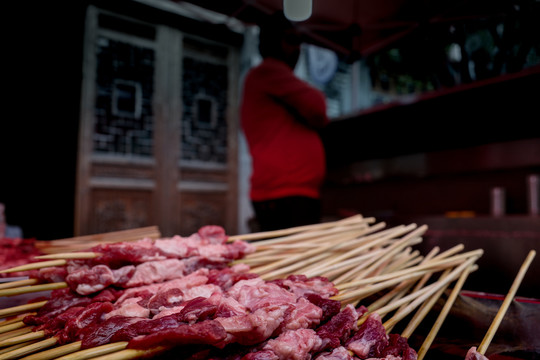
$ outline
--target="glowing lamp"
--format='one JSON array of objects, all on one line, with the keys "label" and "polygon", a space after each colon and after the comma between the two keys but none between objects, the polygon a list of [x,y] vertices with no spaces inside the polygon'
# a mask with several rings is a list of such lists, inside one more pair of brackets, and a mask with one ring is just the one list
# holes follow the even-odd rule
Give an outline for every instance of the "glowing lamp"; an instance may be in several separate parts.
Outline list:
[{"label": "glowing lamp", "polygon": [[284,14],[289,20],[294,21],[303,21],[307,19],[311,16],[312,12],[312,0],[283,0],[283,6]]}]

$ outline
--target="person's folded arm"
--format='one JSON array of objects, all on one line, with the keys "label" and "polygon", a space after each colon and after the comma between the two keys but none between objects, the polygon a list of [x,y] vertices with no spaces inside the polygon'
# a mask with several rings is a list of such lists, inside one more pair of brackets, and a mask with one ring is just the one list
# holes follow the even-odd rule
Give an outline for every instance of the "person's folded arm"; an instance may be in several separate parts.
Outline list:
[{"label": "person's folded arm", "polygon": [[293,72],[284,71],[275,73],[266,81],[266,87],[269,94],[274,100],[289,108],[291,112],[295,114],[298,119],[308,125],[315,128],[322,128],[329,122],[326,112],[326,100],[323,92],[295,76]]}]

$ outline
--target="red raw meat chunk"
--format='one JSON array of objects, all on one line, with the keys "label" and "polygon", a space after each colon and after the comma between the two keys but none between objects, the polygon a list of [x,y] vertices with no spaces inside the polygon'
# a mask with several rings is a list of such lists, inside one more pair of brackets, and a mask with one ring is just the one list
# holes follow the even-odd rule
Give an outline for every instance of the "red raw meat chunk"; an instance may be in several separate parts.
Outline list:
[{"label": "red raw meat chunk", "polygon": [[164,330],[144,336],[140,336],[135,338],[130,341],[128,347],[138,349],[150,349],[157,346],[174,347],[176,346],[202,344],[211,345],[216,344],[226,338],[227,334],[225,330],[220,323],[214,320],[207,320],[193,324],[182,324],[173,328]]},{"label": "red raw meat chunk", "polygon": [[354,352],[360,358],[364,359],[372,357],[376,358],[380,358],[384,349],[388,346],[389,342],[385,329],[381,321],[380,315],[376,313],[371,313],[364,323],[360,326],[358,330],[346,344],[348,349]]}]

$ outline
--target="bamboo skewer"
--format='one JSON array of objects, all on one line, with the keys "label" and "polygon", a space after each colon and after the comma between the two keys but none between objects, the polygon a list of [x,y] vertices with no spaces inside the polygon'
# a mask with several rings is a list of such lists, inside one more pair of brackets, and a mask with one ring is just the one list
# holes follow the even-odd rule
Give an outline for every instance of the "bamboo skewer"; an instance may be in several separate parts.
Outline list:
[{"label": "bamboo skewer", "polygon": [[273,238],[266,240],[257,241],[254,245],[259,249],[268,249],[269,246],[286,243],[290,244],[308,240],[318,242],[324,241],[320,237],[329,236],[345,232],[348,230],[353,231],[360,231],[360,234],[369,234],[378,231],[387,225],[384,223],[380,223],[370,226],[362,223],[360,224],[354,224],[327,229],[328,230],[304,232],[282,237]]},{"label": "bamboo skewer", "polygon": [[372,237],[380,236],[385,231],[379,231],[374,234],[372,233],[378,230],[385,225],[380,223],[368,229],[363,227],[340,229],[333,229],[324,233],[319,233],[314,238],[311,234],[309,237],[304,234],[295,235],[295,238],[284,238],[274,239],[275,243],[268,245],[255,244],[257,251],[247,256],[240,261],[255,259],[264,259],[268,256],[274,254],[281,254],[285,251],[300,253],[310,248],[323,246],[335,236],[343,235],[343,234],[355,231],[356,239],[353,235],[351,242],[345,242],[336,247],[336,251],[342,249],[345,251],[347,247],[355,248],[359,243]]},{"label": "bamboo skewer", "polygon": [[4,289],[0,290],[0,296],[11,296],[18,295],[35,292],[55,290],[56,289],[60,289],[68,287],[68,284],[65,282],[60,282],[56,283],[48,283],[36,285],[13,288]]},{"label": "bamboo skewer", "polygon": [[53,260],[31,263],[27,264],[7,269],[1,270],[0,269],[0,273],[7,273],[14,272],[25,271],[44,268],[48,267],[63,266],[67,264],[66,260],[61,259],[59,260]]},{"label": "bamboo skewer", "polygon": [[399,256],[396,260],[391,262],[386,268],[381,269],[380,274],[385,274],[395,272],[418,265],[424,260],[424,256],[420,255],[420,251],[416,250],[410,252],[410,248],[407,248],[406,254]]},{"label": "bamboo skewer", "polygon": [[2,340],[0,342],[0,347],[4,347],[13,345],[21,343],[28,341],[41,339],[46,336],[44,331],[36,331],[34,332],[29,332],[25,334],[17,336],[12,337],[8,339]]},{"label": "bamboo skewer", "polygon": [[69,238],[47,241],[36,241],[36,246],[42,253],[53,254],[63,252],[69,252],[83,250],[93,246],[105,243],[126,242],[139,240],[143,238],[150,238],[155,239],[161,237],[161,234],[157,226],[149,226],[140,228],[116,231],[98,234],[81,236]]},{"label": "bamboo skewer", "polygon": [[[133,359],[146,356],[150,356],[160,350],[153,349],[147,350],[141,350],[127,349],[124,350],[97,357],[92,357],[93,360],[122,360]],[[457,268],[445,279],[445,283],[456,279],[455,275],[459,275],[460,270],[468,268],[470,263],[474,265],[474,261],[477,259],[473,257],[466,262]],[[66,358],[63,357],[57,360],[83,360],[88,358],[86,357],[80,357],[80,355],[83,351],[72,354],[71,353],[72,357]],[[433,284],[438,286],[432,286],[433,289],[424,288],[423,295],[428,296],[432,294],[433,290],[437,290],[441,285],[437,284]],[[405,303],[408,299],[404,299],[401,303]]]},{"label": "bamboo skewer", "polygon": [[397,241],[389,247],[387,253],[380,258],[371,265],[362,271],[358,271],[358,269],[354,269],[342,275],[335,280],[338,283],[342,283],[349,279],[353,276],[359,278],[368,278],[374,274],[378,268],[390,259],[394,255],[405,247],[419,243],[421,239],[413,236],[425,230],[424,228],[420,228],[415,230],[406,236],[401,239]]},{"label": "bamboo skewer", "polygon": [[356,238],[348,242],[339,243],[335,250],[350,252],[357,249],[358,245],[368,243],[376,239],[385,238],[387,242],[391,242],[396,241],[396,238],[409,232],[415,229],[417,225],[413,224],[406,226],[402,225],[391,228],[384,230],[383,229],[386,225],[383,223],[379,223],[365,230]]},{"label": "bamboo skewer", "polygon": [[11,338],[16,337],[21,335],[26,334],[32,331],[32,327],[28,326],[27,327],[21,328],[7,332],[1,335],[0,338],[0,342]]},{"label": "bamboo skewer", "polygon": [[[372,237],[375,238],[376,235],[365,235],[366,230],[362,230],[352,233],[345,231],[339,232],[334,235],[321,237],[318,239],[305,239],[300,242],[296,242],[288,244],[289,250],[285,251],[279,248],[279,243],[276,248],[267,250],[259,251],[260,247],[257,245],[257,251],[243,259],[235,262],[251,265],[254,270],[257,265],[269,265],[269,259],[276,261],[288,258],[292,256],[300,256],[305,257],[306,251],[310,251],[318,249],[322,246],[327,246],[329,241],[336,244],[331,255],[329,252],[326,263],[330,261],[331,256],[336,255],[343,251],[349,251],[349,254],[362,251],[370,245],[361,245],[365,242],[369,242]],[[291,244],[297,248],[290,248]],[[316,263],[313,267],[317,267]]]},{"label": "bamboo skewer", "polygon": [[517,291],[530,265],[536,254],[536,250],[531,250],[520,268],[518,273],[498,312],[495,317],[481,343],[478,347],[477,352],[484,355],[486,351],[509,307],[514,298]]},{"label": "bamboo skewer", "polygon": [[[15,285],[9,285],[9,290],[6,289],[0,290],[0,296],[10,296],[39,291],[59,289],[60,288],[65,288],[68,284],[62,283],[51,284],[43,284],[32,286],[28,286],[12,287]],[[73,253],[71,254],[60,254],[48,256],[43,256],[46,258],[55,258],[55,260],[36,263],[31,264],[6,270],[4,271],[25,270],[32,268],[34,269],[51,266],[59,266],[64,265],[66,259],[70,259],[79,258],[78,253]],[[82,258],[91,258],[97,256],[97,254],[85,252],[86,253],[80,253]],[[346,237],[333,237],[333,241],[344,239]],[[315,252],[321,251],[320,247],[313,250]],[[34,278],[27,283],[35,283]],[[273,262],[273,266],[279,265],[280,263]],[[307,254],[303,253],[304,257]],[[56,259],[60,257],[63,259]],[[284,261],[290,261],[289,259]]]},{"label": "bamboo skewer", "polygon": [[[455,260],[452,258],[435,261],[429,261],[425,264],[391,274],[388,274],[380,277],[368,278],[355,282],[355,290],[346,291],[335,296],[334,299],[343,301],[348,299],[355,298],[361,299],[362,298],[374,294],[379,291],[401,283],[403,281],[419,278],[430,272],[434,271],[434,267],[428,266],[432,263],[439,265],[446,260]],[[472,251],[467,253],[468,257],[467,263],[472,259],[477,260],[483,252],[481,251]],[[351,287],[351,283],[348,284],[336,285],[338,289],[343,290]],[[451,266],[456,263],[453,261],[446,266]],[[363,287],[357,288],[359,282],[363,285]],[[380,282],[378,280],[388,279]],[[455,259],[458,256],[454,256]],[[463,261],[460,266],[462,266]]]},{"label": "bamboo skewer", "polygon": [[464,284],[470,273],[474,269],[475,265],[471,264],[463,271],[455,286],[444,305],[432,328],[426,337],[419,350],[417,354],[418,355],[417,360],[422,360],[429,349],[438,332],[455,301]]},{"label": "bamboo skewer", "polygon": [[[168,349],[164,347],[158,347],[151,349],[147,350],[127,349],[114,353],[92,358],[94,360],[126,360],[153,355],[156,355]],[[76,359],[79,360],[79,358]],[[65,359],[60,359],[63,360]]]},{"label": "bamboo skewer", "polygon": [[[454,281],[465,269],[461,268],[456,274],[452,275],[452,273],[443,274],[443,276],[446,280],[441,282],[425,293],[418,297],[408,305],[398,310],[391,319],[390,319],[384,324],[385,328],[389,329],[393,328],[396,324],[415,309],[426,303],[430,299],[436,296],[440,292],[445,290],[449,286],[450,282]],[[469,266],[473,264],[475,260],[470,263],[466,265]],[[416,292],[418,295],[421,291]],[[475,268],[473,266],[472,272]]]},{"label": "bamboo skewer", "polygon": [[28,355],[20,360],[46,360],[55,359],[59,357],[79,351],[81,348],[81,341],[76,342],[67,344],[43,351],[36,354]]},{"label": "bamboo skewer", "polygon": [[424,303],[422,305],[415,314],[401,334],[404,338],[409,338],[415,330],[427,315],[432,308],[449,286],[444,286],[438,291]]},{"label": "bamboo skewer", "polygon": [[2,334],[10,331],[19,329],[24,327],[27,325],[22,321],[18,321],[7,325],[0,326],[0,334]]},{"label": "bamboo skewer", "polygon": [[413,274],[419,271],[430,270],[440,268],[445,268],[449,266],[459,265],[461,263],[466,259],[472,256],[476,256],[480,257],[483,253],[483,249],[479,249],[442,259],[435,258],[423,264],[419,265],[391,274],[385,274],[373,277],[336,285],[337,289],[341,289],[362,286],[374,282],[389,280],[394,279],[396,276],[401,275]]},{"label": "bamboo skewer", "polygon": [[269,280],[277,278],[285,274],[294,273],[294,272],[307,264],[310,264],[318,262],[322,260],[326,257],[326,254],[318,254],[320,255],[310,257],[307,259],[303,260],[282,268],[269,273],[263,273],[260,277],[265,280]]},{"label": "bamboo skewer", "polygon": [[35,351],[45,349],[49,347],[54,346],[57,342],[56,338],[52,337],[29,345],[24,346],[6,353],[1,355],[0,356],[0,360],[4,360],[20,358],[22,356],[34,353]]},{"label": "bamboo skewer", "polygon": [[457,279],[464,270],[476,262],[476,258],[472,258],[453,270],[444,278],[422,289],[386,306],[378,311],[385,312],[393,310],[397,308],[407,301],[415,299],[404,308],[404,309],[394,316],[394,318],[389,321],[387,325],[395,325],[396,322],[400,320],[426,300],[430,296],[431,296],[443,287],[453,281]]},{"label": "bamboo skewer", "polygon": [[[257,268],[253,268],[253,271],[262,274],[263,278],[270,278],[282,275],[287,273],[291,273],[296,270],[302,268],[302,273],[305,274],[307,269],[320,269],[325,268],[330,263],[332,264],[336,262],[334,258],[328,253],[328,250],[333,249],[333,250],[341,248],[345,244],[351,243],[360,244],[365,240],[361,238],[355,238],[354,239],[355,234],[344,234],[340,236],[334,236],[332,239],[332,244],[317,248],[310,251],[297,254],[293,256],[290,255],[286,258],[271,265],[274,267],[278,267],[289,263],[293,263],[289,266],[283,267],[270,273],[265,273],[269,265]],[[337,256],[340,260],[348,257],[350,253],[356,253],[358,248],[353,248],[353,250],[340,256]],[[314,257],[310,256],[318,253],[322,253]],[[350,239],[351,235],[354,237]]]},{"label": "bamboo skewer", "polygon": [[381,274],[391,273],[406,268],[410,267],[417,264],[422,261],[422,257],[420,256],[420,252],[417,250],[412,251],[412,247],[407,247],[398,255],[396,255],[394,259],[389,259],[388,264],[380,268],[376,273]]},{"label": "bamboo skewer", "polygon": [[[411,288],[415,280],[406,280],[398,285],[393,289],[370,305],[368,308],[369,312],[379,308],[385,304],[389,303],[393,298],[400,297]],[[415,287],[415,291],[421,290],[420,289],[431,275],[431,272],[422,277]],[[424,262],[426,262],[435,256],[439,250],[439,248],[435,247],[428,253],[424,259]]]},{"label": "bamboo skewer", "polygon": [[370,277],[366,274],[373,271],[374,264],[379,268],[383,265],[377,262],[384,258],[388,251],[392,249],[392,246],[382,249],[381,257],[371,257],[368,261],[361,263],[357,263],[357,265],[351,268],[345,272],[336,277],[333,281],[337,284],[345,283],[347,281],[352,281],[355,279],[364,279]]},{"label": "bamboo skewer", "polygon": [[362,277],[366,277],[370,274],[376,274],[376,269],[381,265],[389,261],[398,253],[408,246],[415,245],[421,242],[420,236],[428,229],[425,225],[416,229],[405,236],[391,245],[389,251],[380,259],[358,276]]},{"label": "bamboo skewer", "polygon": [[[427,274],[423,276],[415,286],[413,289],[413,292],[418,291],[422,288],[432,275],[432,273],[427,273]],[[436,256],[439,251],[439,247],[434,247],[426,256],[423,260],[422,262],[425,263],[429,261]],[[410,282],[408,286],[412,287],[412,282]]]},{"label": "bamboo skewer", "polygon": [[[440,292],[441,285],[440,280],[430,286],[423,287],[427,280],[433,273],[457,266],[452,272],[454,280],[462,268],[458,264],[463,264],[474,255],[481,255],[481,252],[469,252],[466,256],[452,255],[462,249],[458,249],[434,256],[435,252],[424,258],[416,251],[412,251],[411,246],[419,243],[427,227],[416,228],[415,224],[379,231],[386,224],[382,223],[368,226],[371,221],[360,217],[356,217],[325,225],[321,228],[311,227],[302,230],[288,229],[288,235],[282,232],[279,238],[273,233],[272,238],[254,243],[257,250],[254,254],[246,256],[246,263],[257,264],[251,271],[258,273],[263,279],[269,279],[297,271],[310,276],[324,275],[331,273],[338,288],[344,295],[344,299],[353,299],[359,302],[356,297],[364,297],[377,291],[390,289],[388,298],[392,305],[378,306],[382,314],[387,314],[399,307],[394,316],[388,323],[389,328],[421,304],[427,297]],[[80,343],[69,344],[27,356],[25,360],[45,360],[60,356],[62,360],[75,359],[80,360],[99,356],[99,360],[120,359],[130,359],[152,354],[165,348],[146,350],[125,349],[127,342],[110,344],[90,349],[80,350]],[[64,265],[68,259],[92,258],[99,255],[91,252],[81,252],[41,256],[42,261],[52,259]],[[56,340],[51,338],[26,346],[14,354],[27,354],[55,344]],[[32,286],[13,286],[0,290],[0,294],[17,294],[39,288]],[[0,342],[0,346],[20,341],[34,341],[40,337],[37,331],[30,340],[25,337],[17,336],[9,338],[9,342]],[[354,268],[360,263],[367,263],[360,271]],[[363,287],[362,291],[354,292],[353,287]],[[394,290],[390,287],[396,284],[400,284]],[[261,238],[270,234],[257,234]],[[7,314],[13,314],[12,308],[8,310]],[[348,273],[348,277],[342,277],[344,273]],[[397,240],[395,236],[404,236]],[[417,280],[416,286],[410,291]],[[49,263],[45,261],[37,264]]]},{"label": "bamboo skewer", "polygon": [[131,239],[140,239],[143,237],[152,237],[161,236],[157,226],[148,226],[139,228],[115,231],[97,234],[86,235],[62,239],[38,241],[39,244],[50,245],[69,245],[75,243],[102,242],[109,242],[118,240],[123,241]]},{"label": "bamboo skewer", "polygon": [[[368,307],[368,310],[376,309],[392,301],[397,301],[407,294],[412,286],[415,281],[416,283],[417,277],[412,279],[406,280],[397,285],[392,289],[382,296]],[[353,303],[356,308],[361,299],[357,298]],[[431,274],[427,273],[429,274],[424,275],[424,278]],[[385,269],[384,272],[385,272],[389,269]],[[415,290],[420,290],[420,287]],[[399,271],[399,268],[395,269]],[[417,259],[420,261],[422,259]]]},{"label": "bamboo skewer", "polygon": [[361,287],[354,290],[342,291],[337,295],[333,297],[333,299],[341,301],[354,299],[358,300],[400,283],[407,280],[413,279],[417,279],[426,274],[430,270],[424,270],[404,275],[394,278],[375,284],[368,286]]},{"label": "bamboo skewer", "polygon": [[14,345],[10,346],[11,347],[0,348],[0,355],[1,355],[12,352],[13,351],[30,345],[36,342],[36,340],[32,340],[34,341],[29,341],[27,342]]},{"label": "bamboo skewer", "polygon": [[322,265],[314,267],[310,267],[306,273],[303,273],[309,277],[320,276],[324,276],[323,275],[333,282],[336,283],[335,279],[341,274],[349,270],[354,267],[358,267],[358,264],[365,264],[367,267],[376,257],[381,255],[385,251],[382,249],[377,249],[356,257],[348,259],[336,264],[332,263],[331,265],[327,266]]},{"label": "bamboo skewer", "polygon": [[[379,309],[393,301],[396,301],[402,298],[408,291],[412,285],[412,284],[416,279],[406,280],[399,284],[388,292],[373,302],[367,307],[369,313],[375,312]],[[382,319],[385,314],[378,312],[381,316]],[[358,306],[358,301],[355,301],[354,304]]]},{"label": "bamboo skewer", "polygon": [[[340,242],[348,240],[353,239],[357,236],[357,233],[347,233],[336,236],[331,236],[326,239],[332,243],[311,250],[309,251],[300,253],[269,264],[254,268],[251,270],[259,274],[264,274],[271,271],[275,269],[280,269],[284,266],[292,264],[307,258],[308,259],[313,256],[318,255],[322,253],[326,256],[331,249],[336,247]],[[281,271],[277,272],[281,274]]]},{"label": "bamboo skewer", "polygon": [[326,222],[318,224],[307,225],[271,231],[260,232],[248,234],[231,236],[229,237],[229,241],[240,240],[249,241],[273,238],[314,230],[323,230],[332,227],[345,224],[358,222],[365,223],[369,223],[375,220],[372,218],[365,218],[360,215],[354,215],[347,218],[332,222]]},{"label": "bamboo skewer", "polygon": [[[4,273],[24,271],[39,269],[48,267],[63,266],[67,264],[66,259],[88,259],[97,257],[99,254],[91,252],[74,252],[72,253],[65,253],[44,255],[35,258],[44,259],[53,259],[55,260],[44,261],[26,264],[24,265],[2,270],[0,270],[0,273]],[[349,228],[344,228],[353,232],[361,228],[357,226],[352,226]],[[333,232],[343,232],[345,229],[334,229],[329,231],[326,235]],[[307,236],[317,236],[317,234],[309,234],[308,232]],[[88,243],[86,243],[86,247],[89,247]],[[56,241],[65,241],[63,240],[53,240]],[[276,242],[281,239],[275,239]],[[305,233],[302,237],[306,237]],[[324,241],[324,239],[320,239],[320,241]],[[282,241],[288,241],[287,239]]]},{"label": "bamboo skewer", "polygon": [[0,284],[0,290],[10,288],[18,287],[22,286],[33,285],[37,283],[39,281],[36,279],[26,279],[24,280],[19,280],[15,281],[7,282]]},{"label": "bamboo skewer", "polygon": [[[55,260],[44,261],[32,263],[7,269],[1,270],[0,273],[5,273],[38,269],[57,266],[62,266],[66,265],[66,259],[86,259],[98,257],[100,255],[92,252],[74,252],[72,253],[50,254],[37,257],[35,258],[44,259],[53,259]],[[331,229],[324,235],[328,235],[333,232],[339,233],[347,230],[354,231],[360,228],[356,226],[350,226],[349,228],[337,229]],[[317,236],[317,234],[305,233],[307,234],[300,234],[303,238],[311,236]],[[350,220],[346,219],[339,222],[336,223],[346,224],[352,221]],[[288,241],[291,239],[273,239],[271,241]],[[325,241],[325,238],[318,236],[320,242]],[[18,285],[3,285],[3,287],[13,287]],[[326,223],[323,224],[327,227],[331,226]],[[54,240],[60,242],[65,240]],[[374,227],[371,231],[377,230]],[[383,223],[378,225],[384,225]],[[317,228],[314,225],[313,228]],[[28,280],[33,282],[34,280]]]},{"label": "bamboo skewer", "polygon": [[16,315],[41,308],[48,301],[39,301],[41,302],[36,302],[27,304],[4,309],[0,309],[0,318],[8,317]]},{"label": "bamboo skewer", "polygon": [[128,342],[117,342],[99,346],[92,348],[77,351],[60,357],[55,360],[78,360],[91,359],[102,356],[112,353],[116,353],[123,350],[128,346]]},{"label": "bamboo skewer", "polygon": [[37,256],[36,255],[35,259],[92,259],[100,256],[101,254],[100,253],[92,252],[68,252],[66,253],[60,253]]},{"label": "bamboo skewer", "polygon": [[11,318],[11,319],[0,321],[0,329],[4,326],[5,326],[21,321],[25,316],[29,315],[33,315],[36,313],[27,313],[25,314],[19,315]]},{"label": "bamboo skewer", "polygon": [[[389,229],[393,231],[380,232],[376,235],[374,234],[366,236],[362,239],[357,240],[361,240],[361,244],[357,244],[350,250],[346,252],[329,259],[323,266],[318,266],[315,268],[328,270],[327,269],[335,264],[342,264],[346,261],[354,258],[357,254],[362,254],[374,249],[379,246],[382,246],[390,242],[393,237],[399,236],[409,229],[402,228]],[[309,268],[303,273],[307,276],[311,276],[322,275],[321,270],[314,273],[312,269]]]},{"label": "bamboo skewer", "polygon": [[[333,229],[323,233],[321,232],[310,234],[297,234],[295,239],[284,238],[274,239],[275,244],[262,246],[257,243],[255,245],[257,252],[250,254],[245,258],[260,258],[275,253],[281,253],[283,250],[278,247],[281,245],[286,245],[291,248],[289,251],[295,250],[291,247],[296,245],[296,252],[299,253],[303,252],[307,248],[313,248],[323,246],[331,242],[337,243],[339,238],[357,239],[359,237],[374,230],[372,228],[368,228],[361,226],[353,226],[345,228]],[[348,242],[342,242],[336,249],[336,250],[344,246],[344,244],[348,244]]]}]

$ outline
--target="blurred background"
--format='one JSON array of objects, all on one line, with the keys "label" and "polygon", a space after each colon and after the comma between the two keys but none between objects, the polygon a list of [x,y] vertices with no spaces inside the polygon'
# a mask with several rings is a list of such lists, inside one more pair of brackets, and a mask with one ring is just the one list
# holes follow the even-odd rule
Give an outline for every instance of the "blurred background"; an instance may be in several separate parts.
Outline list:
[{"label": "blurred background", "polygon": [[[78,0],[51,2],[11,2],[3,5],[5,16],[14,20],[4,23],[6,45],[4,54],[5,114],[0,123],[1,142],[0,200],[5,206],[5,223],[20,230],[25,238],[48,240],[153,225],[157,225],[164,236],[190,234],[205,224],[223,225],[229,234],[257,231],[248,197],[250,158],[239,124],[238,109],[244,73],[261,60],[257,50],[258,21],[283,6],[280,0],[183,1],[171,0]],[[482,260],[494,276],[482,280],[484,289],[498,291],[501,279],[512,278],[528,250],[540,246],[539,195],[540,139],[538,102],[540,98],[540,4],[537,0],[461,1],[371,0],[314,0],[311,18],[297,23],[304,39],[297,75],[325,91],[331,123],[322,135],[328,158],[328,177],[323,189],[323,216],[330,220],[358,213],[392,224],[415,222],[430,226],[424,244],[428,248],[436,244],[444,248],[463,241],[470,248],[491,248]],[[530,272],[540,271],[537,263]]]}]

